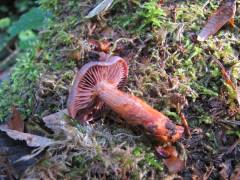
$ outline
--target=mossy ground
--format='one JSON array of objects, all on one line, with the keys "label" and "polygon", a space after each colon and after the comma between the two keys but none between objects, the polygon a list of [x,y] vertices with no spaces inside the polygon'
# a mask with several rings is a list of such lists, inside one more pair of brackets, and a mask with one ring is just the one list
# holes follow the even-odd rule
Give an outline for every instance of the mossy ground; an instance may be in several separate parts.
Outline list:
[{"label": "mossy ground", "polygon": [[[1,100],[0,106],[6,109],[2,116],[6,115],[7,109],[14,102],[26,113],[29,122],[35,116],[42,117],[65,108],[69,89],[74,73],[74,67],[80,67],[85,63],[97,58],[90,52],[89,39],[101,40],[106,39],[117,47],[113,53],[126,59],[129,65],[130,76],[125,90],[145,100],[154,107],[169,116],[173,121],[180,122],[172,97],[179,97],[186,100],[182,103],[184,113],[190,125],[192,134],[192,138],[183,138],[178,144],[186,155],[186,169],[178,175],[187,178],[198,176],[208,176],[212,179],[222,177],[221,171],[227,166],[229,170],[228,175],[239,165],[240,147],[236,145],[232,150],[230,150],[240,137],[239,127],[226,122],[239,120],[240,116],[239,107],[234,96],[225,83],[215,59],[220,60],[229,72],[232,78],[239,85],[240,76],[239,53],[240,37],[239,33],[240,21],[239,6],[236,15],[236,27],[232,29],[226,25],[219,33],[203,43],[196,42],[195,37],[211,14],[219,6],[219,1],[165,1],[162,6],[156,0],[146,4],[144,1],[116,1],[109,11],[104,15],[104,19],[97,19],[87,20],[83,18],[96,3],[96,1],[48,1],[42,0],[42,7],[49,9],[54,15],[48,29],[40,32],[41,42],[36,49],[33,57],[29,55],[31,60],[28,66],[21,66],[25,63],[19,61],[18,69],[13,72],[12,85],[8,85],[1,93],[24,95],[30,102],[23,101],[21,97],[11,97],[6,106],[6,99]],[[44,161],[35,169],[42,173],[49,169],[53,172],[54,176],[73,178],[80,177],[113,178],[117,176],[121,178],[155,178],[164,177],[168,175],[161,162],[153,153],[155,142],[149,143],[143,139],[128,138],[142,135],[141,129],[134,130],[123,124],[111,120],[117,120],[108,113],[102,118],[101,122],[94,125],[95,130],[83,125],[84,130],[79,132],[79,136],[87,137],[91,145],[74,143],[67,144],[58,152],[48,152],[52,157]],[[123,138],[116,138],[115,131],[124,127],[128,130]],[[16,86],[14,90],[8,91],[9,87]],[[23,77],[22,83],[17,79]],[[44,176],[52,176],[45,172]],[[64,157],[60,153],[65,152]],[[100,133],[96,137],[95,133]],[[58,167],[57,172],[54,167]]]}]

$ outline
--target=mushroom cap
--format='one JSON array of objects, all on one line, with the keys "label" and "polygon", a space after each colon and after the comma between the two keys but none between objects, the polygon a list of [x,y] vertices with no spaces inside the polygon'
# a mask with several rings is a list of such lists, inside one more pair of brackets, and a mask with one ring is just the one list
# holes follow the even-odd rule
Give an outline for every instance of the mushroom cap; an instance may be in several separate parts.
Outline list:
[{"label": "mushroom cap", "polygon": [[[103,107],[104,103],[99,99],[95,88],[98,83],[102,81],[106,81],[115,87],[119,89],[124,85],[127,80],[128,74],[128,66],[125,60],[118,56],[111,56],[106,61],[102,62],[97,61],[95,62],[90,62],[86,64],[79,70],[75,76],[72,87],[71,87],[67,103],[67,107],[70,117],[75,118],[79,112],[81,114],[80,117],[83,118],[82,115],[86,114],[86,116],[92,115],[97,112]],[[79,119],[85,121],[90,119]]]}]

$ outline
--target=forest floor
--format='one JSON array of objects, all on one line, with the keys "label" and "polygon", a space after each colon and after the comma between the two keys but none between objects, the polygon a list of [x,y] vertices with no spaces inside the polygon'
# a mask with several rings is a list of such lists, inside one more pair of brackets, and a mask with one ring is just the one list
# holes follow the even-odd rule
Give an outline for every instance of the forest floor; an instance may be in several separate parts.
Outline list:
[{"label": "forest floor", "polygon": [[[83,18],[97,5],[96,1],[86,0],[81,2],[77,1],[42,1],[41,6],[49,10],[53,15],[48,27],[39,33],[40,42],[33,52],[24,53],[24,62],[18,61],[17,68],[12,74],[12,84],[4,84],[0,93],[8,97],[0,101],[0,107],[11,106],[17,98],[19,112],[25,115],[25,132],[50,138],[58,142],[51,145],[37,156],[38,160],[21,175],[23,178],[56,179],[90,179],[94,178],[101,179],[216,179],[240,178],[240,105],[231,89],[225,80],[219,63],[223,65],[224,69],[236,86],[240,86],[240,37],[239,33],[240,23],[240,5],[238,0],[234,28],[226,25],[216,34],[204,42],[197,42],[196,36],[205,24],[208,18],[219,6],[220,2],[216,0],[182,1],[167,0],[162,3],[155,1],[148,2],[137,0],[114,1],[109,9],[95,17],[89,19]],[[176,123],[181,125],[181,120],[176,106],[180,107],[190,126],[191,137],[185,136],[174,144],[184,165],[182,169],[174,173],[169,172],[164,160],[156,151],[157,146],[168,146],[155,141],[153,137],[143,133],[141,127],[131,127],[113,112],[109,110],[102,113],[101,117],[88,124],[83,125],[61,114],[66,107],[66,102],[75,71],[75,67],[81,68],[85,63],[98,60],[98,55],[94,52],[103,50],[126,59],[129,66],[129,78],[124,91],[139,97],[156,109],[162,112]],[[19,97],[9,97],[16,92],[9,91],[13,86],[17,86],[17,92],[24,100],[19,101]],[[59,112],[54,118],[49,115]],[[7,110],[0,117],[5,117]],[[17,71],[22,68],[22,73]]]}]

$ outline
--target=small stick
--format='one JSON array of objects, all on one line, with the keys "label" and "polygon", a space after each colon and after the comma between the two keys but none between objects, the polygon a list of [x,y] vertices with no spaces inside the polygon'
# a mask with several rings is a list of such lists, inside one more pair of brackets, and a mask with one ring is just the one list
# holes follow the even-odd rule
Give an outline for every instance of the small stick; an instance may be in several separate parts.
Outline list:
[{"label": "small stick", "polygon": [[185,130],[186,135],[189,137],[191,136],[191,135],[189,127],[187,120],[185,116],[180,109],[179,104],[177,107],[177,111],[181,119],[182,124]]}]

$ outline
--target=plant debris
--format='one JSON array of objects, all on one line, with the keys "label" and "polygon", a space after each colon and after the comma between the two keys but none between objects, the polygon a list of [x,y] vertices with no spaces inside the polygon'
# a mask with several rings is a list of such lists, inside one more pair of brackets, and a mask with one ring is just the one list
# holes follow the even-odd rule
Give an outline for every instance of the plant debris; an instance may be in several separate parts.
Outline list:
[{"label": "plant debris", "polygon": [[[14,173],[11,162],[7,163],[10,158],[23,160],[15,163],[26,163],[27,169],[21,177],[23,179],[210,179],[237,177],[240,159],[239,136],[240,138],[239,123],[240,113],[236,88],[240,86],[239,63],[239,41],[240,35],[238,31],[240,16],[239,0],[235,1],[236,7],[234,28],[229,30],[227,26],[203,43],[197,42],[196,33],[200,32],[208,17],[219,7],[226,2],[217,0],[205,1],[153,0],[145,1],[131,0],[113,1],[110,6],[108,1],[99,0],[95,1],[53,1],[39,0],[40,8],[47,12],[41,27],[23,33],[19,32],[15,37],[16,41],[8,44],[4,44],[7,54],[3,59],[10,56],[14,59],[17,55],[17,64],[10,72],[9,81],[1,82],[0,95],[0,122],[6,122],[12,114],[12,106],[15,105],[24,122],[24,132],[48,138],[55,142],[46,148],[36,147],[28,147],[25,140],[15,140],[11,138],[4,132],[0,131],[0,135],[4,135],[4,142],[10,140],[15,143],[14,150],[22,151],[17,155],[12,154],[3,158],[0,173],[1,177],[11,177]],[[127,83],[122,87],[122,91],[132,97],[135,96],[143,100],[153,108],[169,117],[174,124],[185,124],[185,132],[190,131],[191,135],[187,138],[183,137],[175,143],[160,144],[163,148],[169,145],[175,146],[177,151],[173,157],[177,158],[158,157],[154,150],[159,144],[150,134],[144,133],[142,127],[129,125],[123,118],[106,106],[97,113],[93,121],[81,124],[70,117],[66,111],[69,92],[76,71],[91,61],[105,64],[112,55],[124,58],[129,66],[129,74]],[[33,32],[36,37],[38,32],[38,39],[25,50],[19,49],[20,39],[32,37]],[[37,163],[27,165],[28,159],[39,152],[40,161],[36,155]],[[2,143],[0,150],[10,149]],[[107,3],[99,9],[94,9],[103,2]],[[90,12],[94,14],[92,18],[85,18]],[[93,115],[89,113],[85,116],[87,120]],[[0,26],[5,27],[0,18]],[[28,18],[28,26],[32,28],[31,24]],[[1,28],[0,37],[2,32],[8,31]],[[222,68],[216,61],[220,61]],[[172,175],[169,170],[176,173]],[[41,12],[37,10],[33,14]],[[24,150],[30,148],[29,152]]]},{"label": "plant debris", "polygon": [[228,22],[230,22],[231,25],[234,26],[234,18],[236,10],[236,0],[223,0],[221,5],[217,10],[209,19],[207,23],[201,31],[197,37],[198,41],[205,41],[209,36],[213,35],[217,32]]},{"label": "plant debris", "polygon": [[7,127],[12,130],[17,130],[15,131],[23,132],[24,130],[24,121],[23,121],[19,112],[16,108],[16,107],[13,106],[12,109],[12,116],[8,122],[7,123]]},{"label": "plant debris", "polygon": [[20,159],[29,155],[33,152],[34,148],[31,148],[21,141],[15,140],[10,137],[4,132],[0,131],[0,178],[5,179],[11,179],[16,178],[14,179],[19,179],[26,169],[33,165],[37,162],[41,155],[42,154],[39,154],[33,157],[24,160],[18,161]]},{"label": "plant debris", "polygon": [[53,114],[51,114],[42,118],[42,119],[45,124],[45,126],[46,126],[53,131],[54,131],[55,134],[59,134],[62,131],[67,131],[66,124],[67,126],[67,122],[64,120],[67,115],[68,117],[68,113],[67,109],[64,109],[64,110],[57,112]]},{"label": "plant debris", "polygon": [[179,158],[179,155],[175,147],[173,146],[168,145],[165,147],[157,147],[156,150],[158,154],[159,155],[165,158],[163,162],[167,167],[169,172],[172,173],[177,173],[181,171],[185,168],[185,162]]},{"label": "plant debris", "polygon": [[31,147],[46,147],[51,145],[55,143],[54,141],[45,137],[43,137],[27,133],[20,132],[15,130],[8,129],[4,127],[0,127],[0,131],[4,132],[11,138],[15,140],[18,140],[25,141],[28,146]]},{"label": "plant debris", "polygon": [[110,7],[113,2],[113,0],[104,0],[98,4],[94,9],[89,12],[87,16],[84,17],[86,18],[91,18],[95,16],[98,16],[106,11]]},{"label": "plant debris", "polygon": [[226,70],[220,61],[216,60],[215,60],[216,62],[219,66],[220,67],[223,78],[228,86],[232,89],[234,95],[236,100],[237,100],[239,108],[240,108],[240,88],[235,84],[233,82],[228,74]]}]

